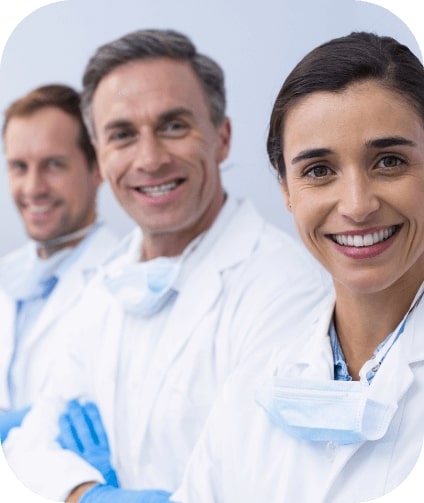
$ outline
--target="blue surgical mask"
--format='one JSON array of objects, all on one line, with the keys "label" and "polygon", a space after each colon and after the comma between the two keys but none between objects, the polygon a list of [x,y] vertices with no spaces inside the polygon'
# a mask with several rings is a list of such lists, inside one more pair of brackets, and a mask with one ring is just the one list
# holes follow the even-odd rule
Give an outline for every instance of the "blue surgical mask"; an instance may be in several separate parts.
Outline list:
[{"label": "blue surgical mask", "polygon": [[104,283],[109,290],[118,300],[127,312],[139,316],[150,316],[160,311],[169,301],[172,297],[176,295],[176,291],[173,287],[181,269],[181,261],[174,258],[160,257],[146,262],[140,262],[126,265],[117,271],[107,274],[104,279]]},{"label": "blue surgical mask", "polygon": [[316,381],[311,379],[274,377],[258,391],[256,398],[257,402],[263,407],[277,425],[292,437],[308,441],[330,441],[339,445],[356,443],[368,440],[376,440],[383,437],[388,428],[396,409],[393,405],[380,403],[368,397],[369,387],[368,383],[359,381],[350,382],[346,381]]}]

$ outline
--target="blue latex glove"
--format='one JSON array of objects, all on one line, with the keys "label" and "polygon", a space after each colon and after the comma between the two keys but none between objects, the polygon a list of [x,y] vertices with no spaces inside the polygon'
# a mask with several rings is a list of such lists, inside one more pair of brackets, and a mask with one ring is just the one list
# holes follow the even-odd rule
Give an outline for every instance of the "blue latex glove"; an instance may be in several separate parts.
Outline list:
[{"label": "blue latex glove", "polygon": [[80,404],[77,400],[73,400],[68,403],[66,412],[60,416],[59,420],[60,434],[56,439],[62,448],[70,450],[77,454],[101,472],[107,484],[114,487],[119,487],[117,476],[111,464],[110,457],[110,450],[107,437],[97,406],[91,402],[84,404]]},{"label": "blue latex glove", "polygon": [[0,440],[3,441],[5,440],[11,428],[20,426],[25,416],[30,409],[30,406],[17,410],[11,410],[4,413],[0,413]]},{"label": "blue latex glove", "polygon": [[172,494],[165,491],[159,490],[129,490],[119,489],[105,485],[95,485],[88,489],[79,500],[79,503],[170,503],[169,499]]}]

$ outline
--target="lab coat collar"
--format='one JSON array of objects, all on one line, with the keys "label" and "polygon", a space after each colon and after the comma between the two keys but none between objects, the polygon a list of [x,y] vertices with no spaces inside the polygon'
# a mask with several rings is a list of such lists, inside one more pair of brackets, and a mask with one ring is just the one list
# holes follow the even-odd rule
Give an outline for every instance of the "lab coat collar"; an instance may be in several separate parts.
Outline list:
[{"label": "lab coat collar", "polygon": [[327,380],[334,378],[334,364],[329,332],[329,328],[333,315],[335,303],[335,294],[332,290],[329,295],[316,307],[316,317],[309,333],[301,334],[298,340],[292,344],[289,348],[283,347],[275,355],[270,366],[270,370],[272,375],[290,378],[321,379]]},{"label": "lab coat collar", "polygon": [[[239,262],[251,253],[252,248],[255,244],[255,238],[258,234],[258,229],[265,225],[250,202],[245,200],[237,200],[229,195],[216,219],[209,229],[194,239],[187,247],[183,254],[186,263],[175,285],[177,292],[181,289],[186,290],[188,277],[192,277],[192,271],[200,267],[202,276],[207,273],[203,260],[206,255],[209,266],[220,271]],[[109,274],[113,274],[125,265],[139,262],[143,239],[141,228],[137,227],[124,237],[114,251],[101,265],[98,280]],[[234,246],[221,246],[221,241],[228,243],[234,242]],[[237,234],[237,242],[231,237]],[[194,285],[198,285],[197,279]]]},{"label": "lab coat collar", "polygon": [[51,296],[42,311],[34,326],[30,336],[26,339],[25,346],[30,344],[39,336],[38,334],[45,330],[59,318],[77,299],[81,295],[81,291],[94,275],[98,266],[99,255],[112,244],[112,235],[107,228],[101,226],[94,231],[95,235],[89,235],[79,244],[84,246],[84,241],[93,238],[93,242],[84,247],[80,255],[72,265],[60,274],[60,280]]},{"label": "lab coat collar", "polygon": [[[276,355],[271,362],[268,375],[292,378],[319,379],[324,380],[333,379],[334,375],[333,357],[328,330],[334,310],[335,296],[332,292],[321,305],[321,313],[310,333],[303,336],[288,349],[282,348]],[[376,397],[380,402],[396,404],[408,389],[413,381],[414,376],[411,364],[424,360],[424,339],[421,335],[424,324],[424,299],[412,312],[403,333],[388,353],[381,367],[375,376],[370,387],[370,396]],[[421,293],[423,286],[417,294],[412,305]]]},{"label": "lab coat collar", "polygon": [[[293,344],[291,352],[287,357],[287,348],[282,348],[275,356],[271,365],[273,374],[290,377],[301,376],[309,378],[333,378],[333,357],[328,332],[335,306],[335,294],[333,290],[322,303],[316,308],[317,316],[309,334],[302,335],[298,342]],[[408,364],[424,360],[424,337],[421,337],[419,327],[424,325],[424,297],[412,312],[406,325],[404,333],[400,337],[402,344],[397,344],[389,351],[388,356],[396,346],[402,347],[401,351]],[[424,290],[424,282],[415,296],[411,305],[412,307]]]},{"label": "lab coat collar", "polygon": [[7,375],[8,363],[12,355],[13,349],[12,339],[14,332],[14,321],[15,305],[9,296],[0,291],[1,327],[2,348],[0,352],[0,412],[9,410],[10,404]]},{"label": "lab coat collar", "polygon": [[[401,335],[401,338],[408,339],[410,343],[405,348],[406,355],[405,356],[411,364],[417,362],[424,361],[424,337],[422,336],[422,332],[424,325],[424,296],[410,314],[410,318],[407,323],[405,329],[404,334]],[[424,283],[423,283],[417,293],[412,304],[413,305],[424,291]]]},{"label": "lab coat collar", "polygon": [[[115,245],[116,239],[107,227],[102,225],[96,231],[93,240],[68,271],[64,271],[60,281],[48,300],[36,322],[22,342],[21,351],[30,351],[31,346],[46,334],[50,338],[49,329],[78,298],[82,289],[91,277],[99,260],[99,257],[104,256],[105,251]],[[3,319],[2,332],[2,350],[0,354],[0,408],[10,409],[10,400],[6,377],[14,346],[15,301],[7,294],[7,301],[1,303]],[[26,265],[30,263],[31,252],[35,254],[34,244],[30,242],[0,259],[0,275],[3,280],[5,271],[12,270],[16,271],[16,264]],[[58,329],[56,334],[60,336]]]},{"label": "lab coat collar", "polygon": [[[18,289],[18,284],[22,281],[22,277],[28,277],[33,269],[38,258],[35,243],[30,241],[19,249],[7,255],[0,260],[0,284],[8,296],[13,300],[15,299],[15,293]],[[15,263],[19,263],[19,273],[17,270]],[[11,261],[13,265],[8,265]]]},{"label": "lab coat collar", "polygon": [[[250,254],[260,236],[260,228],[264,226],[264,222],[250,203],[244,201],[236,202],[229,199],[226,204],[230,203],[222,217],[205,235],[192,255],[189,269],[166,324],[163,337],[161,338],[152,363],[152,371],[144,388],[149,395],[146,399],[146,406],[151,409],[154,405],[168,368],[184,349],[190,338],[195,335],[201,336],[200,332],[195,331],[222,292],[223,287],[222,272],[238,263]],[[146,410],[139,425],[135,442],[139,442],[144,436],[148,423],[150,412]],[[172,348],[168,342],[173,341]]]},{"label": "lab coat collar", "polygon": [[[177,301],[167,324],[168,330],[171,326],[176,338],[181,337],[185,340],[192,332],[194,328],[221,293],[223,287],[222,274],[225,270],[235,266],[248,256],[250,256],[260,234],[260,230],[265,224],[248,201],[236,201],[229,198],[215,223],[206,233],[187,261],[187,268],[183,268]],[[172,360],[176,355],[168,351],[169,359]],[[236,241],[233,236],[237,236]],[[196,309],[192,309],[195,304]]]},{"label": "lab coat collar", "polygon": [[[220,217],[205,235],[197,247],[187,261],[187,267],[182,274],[184,284],[180,283],[180,290],[166,326],[165,331],[173,332],[173,337],[176,342],[173,352],[169,347],[155,352],[160,356],[160,367],[167,366],[175,359],[187,340],[192,334],[196,326],[205,315],[222,292],[223,285],[222,274],[225,270],[234,266],[251,254],[260,233],[259,229],[264,225],[264,221],[260,218],[251,204],[245,201],[236,201],[228,199],[226,203],[226,211],[221,213]],[[164,336],[161,341],[167,341],[168,337]],[[237,240],[233,239],[237,234]]]}]

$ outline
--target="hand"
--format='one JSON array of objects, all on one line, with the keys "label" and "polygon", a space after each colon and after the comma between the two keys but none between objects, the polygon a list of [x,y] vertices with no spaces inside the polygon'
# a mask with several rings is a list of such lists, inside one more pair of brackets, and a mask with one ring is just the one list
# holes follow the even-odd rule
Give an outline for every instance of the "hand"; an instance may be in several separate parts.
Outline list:
[{"label": "hand", "polygon": [[119,487],[117,477],[110,460],[110,450],[106,433],[97,407],[94,403],[90,402],[83,405],[75,400],[68,402],[66,412],[60,416],[59,420],[60,434],[56,439],[62,448],[70,450],[77,454],[101,472],[107,484],[114,487]]},{"label": "hand", "polygon": [[25,416],[30,409],[30,407],[26,407],[21,409],[15,410],[11,410],[4,413],[0,413],[0,440],[3,441],[5,440],[11,428],[20,426]]},{"label": "hand", "polygon": [[165,491],[159,490],[129,490],[119,489],[105,485],[95,485],[85,491],[78,503],[170,503],[169,497],[170,499],[171,494]]}]

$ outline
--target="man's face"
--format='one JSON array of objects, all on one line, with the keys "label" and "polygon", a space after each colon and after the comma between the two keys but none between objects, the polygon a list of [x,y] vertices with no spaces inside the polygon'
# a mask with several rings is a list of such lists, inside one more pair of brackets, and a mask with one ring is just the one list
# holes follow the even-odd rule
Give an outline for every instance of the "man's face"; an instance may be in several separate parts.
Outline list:
[{"label": "man's face", "polygon": [[227,118],[218,128],[212,123],[205,95],[195,74],[187,63],[163,58],[130,62],[115,69],[100,82],[93,99],[93,116],[96,139],[96,146],[101,172],[108,181],[121,205],[144,231],[144,254],[146,258],[162,255],[174,255],[180,253],[191,240],[210,226],[222,205],[224,196],[220,178],[219,165],[228,155],[230,136],[230,126]]},{"label": "man's face", "polygon": [[27,233],[32,239],[43,242],[74,232],[92,223],[95,218],[95,202],[96,192],[100,182],[100,176],[96,166],[90,166],[78,144],[80,127],[76,119],[56,107],[45,107],[28,116],[12,118],[9,122],[4,137],[5,152],[7,158],[10,190],[15,203],[22,217]]}]

